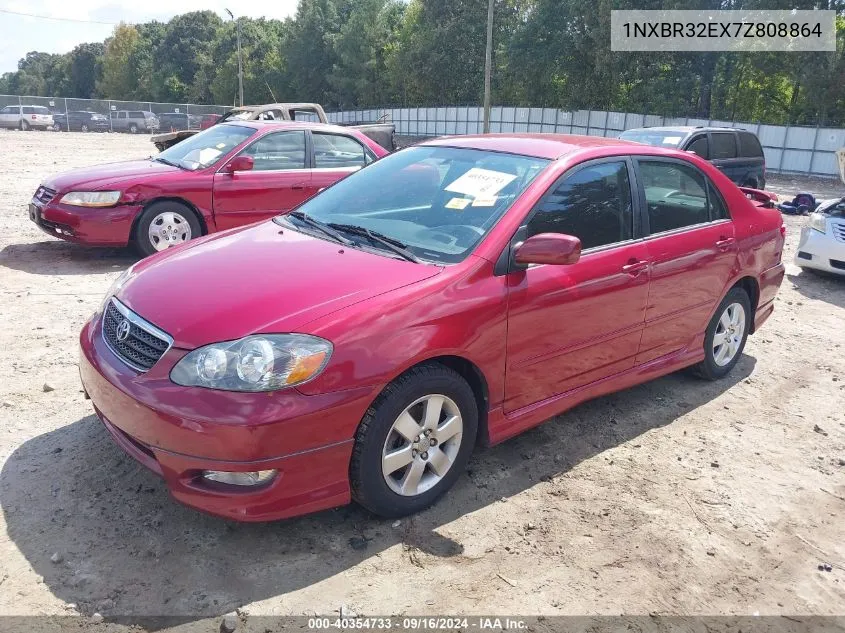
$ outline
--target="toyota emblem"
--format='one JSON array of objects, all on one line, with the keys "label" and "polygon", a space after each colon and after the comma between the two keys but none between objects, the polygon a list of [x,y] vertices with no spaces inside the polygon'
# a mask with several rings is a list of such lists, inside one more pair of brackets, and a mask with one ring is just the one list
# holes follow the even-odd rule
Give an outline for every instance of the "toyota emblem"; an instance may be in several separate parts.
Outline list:
[{"label": "toyota emblem", "polygon": [[128,337],[130,332],[130,322],[125,319],[117,326],[116,333],[116,337],[117,341],[121,342],[125,341]]}]

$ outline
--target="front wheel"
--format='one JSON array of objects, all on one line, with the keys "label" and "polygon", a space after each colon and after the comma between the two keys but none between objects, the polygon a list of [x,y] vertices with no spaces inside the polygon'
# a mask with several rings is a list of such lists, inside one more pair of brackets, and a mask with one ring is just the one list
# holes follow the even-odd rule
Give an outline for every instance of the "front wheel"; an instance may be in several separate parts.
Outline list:
[{"label": "front wheel", "polygon": [[742,354],[753,319],[750,300],[747,293],[742,288],[731,288],[717,309],[707,329],[704,344],[705,359],[695,367],[696,372],[705,379],[714,380],[724,377],[733,369]]},{"label": "front wheel", "polygon": [[422,511],[452,487],[465,468],[474,446],[478,423],[478,407],[472,390],[464,378],[455,371],[437,363],[432,363],[414,368],[390,384],[367,411],[357,431],[350,468],[353,498],[370,511],[383,517],[398,517]]},{"label": "front wheel", "polygon": [[85,133],[89,132],[89,128],[87,124],[82,124],[81,126],[81,130],[84,134]]},{"label": "front wheel", "polygon": [[144,257],[188,241],[203,234],[199,221],[192,210],[183,204],[171,201],[162,201],[150,205],[143,213],[136,227],[134,238],[134,242],[137,249]]}]

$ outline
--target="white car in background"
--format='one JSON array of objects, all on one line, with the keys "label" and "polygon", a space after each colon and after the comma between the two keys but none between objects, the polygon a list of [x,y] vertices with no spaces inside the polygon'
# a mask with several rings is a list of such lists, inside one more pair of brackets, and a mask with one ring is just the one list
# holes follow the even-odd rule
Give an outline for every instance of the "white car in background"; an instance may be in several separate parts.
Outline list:
[{"label": "white car in background", "polygon": [[802,229],[795,262],[800,267],[824,271],[841,275],[845,275],[845,198],[824,200],[809,217],[809,224]]},{"label": "white car in background", "polygon": [[54,126],[53,115],[47,107],[34,105],[10,105],[0,109],[0,127],[7,128],[16,128],[24,131],[31,129],[50,129]]}]

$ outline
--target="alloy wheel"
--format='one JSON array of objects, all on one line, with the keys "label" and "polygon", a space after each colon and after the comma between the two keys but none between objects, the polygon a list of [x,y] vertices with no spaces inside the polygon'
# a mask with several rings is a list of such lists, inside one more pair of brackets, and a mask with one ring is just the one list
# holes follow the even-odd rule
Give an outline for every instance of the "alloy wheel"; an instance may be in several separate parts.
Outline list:
[{"label": "alloy wheel", "polygon": [[729,364],[734,358],[742,345],[746,324],[746,316],[744,307],[739,303],[731,303],[724,310],[719,320],[713,340],[713,358],[716,364],[723,367]]},{"label": "alloy wheel", "polygon": [[439,394],[430,394],[418,399],[411,404],[397,417],[388,433],[382,452],[382,473],[386,482],[392,491],[403,496],[417,496],[436,486],[451,469],[460,451],[463,432],[463,419],[457,404],[447,396]]},{"label": "alloy wheel", "polygon": [[150,224],[148,232],[149,241],[155,249],[157,251],[165,250],[170,247],[178,245],[191,239],[192,235],[191,227],[187,219],[182,215],[178,213],[170,211],[166,211],[156,216]]}]

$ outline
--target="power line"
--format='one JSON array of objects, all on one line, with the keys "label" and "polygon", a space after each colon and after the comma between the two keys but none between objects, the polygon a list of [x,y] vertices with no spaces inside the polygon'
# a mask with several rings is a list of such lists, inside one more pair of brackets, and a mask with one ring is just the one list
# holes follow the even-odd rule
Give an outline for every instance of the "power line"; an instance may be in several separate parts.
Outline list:
[{"label": "power line", "polygon": [[0,13],[1,13],[47,20],[72,22],[79,23],[101,24],[102,25],[116,26],[119,23],[94,20],[88,20],[71,18],[48,16],[16,11],[0,8]]}]

